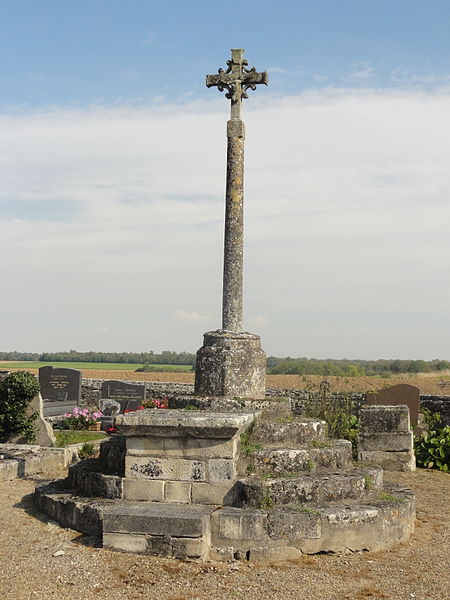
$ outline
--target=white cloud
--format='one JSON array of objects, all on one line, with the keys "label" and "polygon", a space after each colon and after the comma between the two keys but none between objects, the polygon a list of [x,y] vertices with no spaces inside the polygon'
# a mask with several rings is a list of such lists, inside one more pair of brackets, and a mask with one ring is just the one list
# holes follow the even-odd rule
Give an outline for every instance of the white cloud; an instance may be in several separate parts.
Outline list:
[{"label": "white cloud", "polygon": [[196,312],[190,312],[183,310],[178,310],[173,314],[177,320],[189,322],[199,322],[206,321],[210,319],[210,317],[200,314]]},{"label": "white cloud", "polygon": [[[2,323],[2,350],[80,349],[129,350],[193,350],[200,346],[206,318],[211,328],[220,327],[227,102],[220,96],[210,101],[178,105],[94,107],[29,113],[20,110],[0,116],[0,255],[2,263],[0,286],[3,311],[10,317]],[[264,316],[268,323],[247,321],[253,327],[264,326],[263,348],[275,355],[449,358],[444,332],[450,327],[448,301],[450,286],[445,276],[450,260],[448,237],[450,184],[448,176],[450,157],[449,90],[310,90],[297,97],[274,98],[269,89],[256,92],[243,108],[247,128],[246,155],[245,313]],[[114,329],[99,340],[98,322],[114,323]]]},{"label": "white cloud", "polygon": [[417,74],[407,70],[396,69],[391,72],[389,79],[392,82],[396,84],[411,86],[427,86],[431,85],[436,86],[444,86],[450,84],[450,73],[439,73],[433,72],[422,74]]},{"label": "white cloud", "polygon": [[351,82],[364,81],[370,79],[376,75],[376,71],[373,66],[366,62],[356,62],[351,64],[351,71],[345,75],[341,77],[342,80]]},{"label": "white cloud", "polygon": [[265,317],[260,315],[256,315],[247,319],[247,323],[252,326],[257,327],[263,327],[267,325],[268,321],[269,320]]},{"label": "white cloud", "polygon": [[111,330],[109,327],[99,327],[95,330],[98,332],[102,334],[109,334]]}]

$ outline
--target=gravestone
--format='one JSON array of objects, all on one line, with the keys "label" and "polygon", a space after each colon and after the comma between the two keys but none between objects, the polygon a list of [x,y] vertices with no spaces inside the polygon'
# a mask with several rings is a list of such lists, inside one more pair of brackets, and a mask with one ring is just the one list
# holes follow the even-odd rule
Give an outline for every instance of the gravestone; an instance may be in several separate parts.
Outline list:
[{"label": "gravestone", "polygon": [[70,411],[81,403],[81,389],[82,373],[80,370],[68,368],[55,368],[51,366],[47,366],[39,368],[39,381],[41,390],[41,394],[44,402],[44,416],[51,416],[63,414]]},{"label": "gravestone", "polygon": [[110,400],[117,402],[120,406],[120,412],[127,410],[136,410],[146,399],[146,386],[142,384],[132,384],[117,380],[107,380],[102,382],[101,391],[101,396],[102,406],[105,406],[105,401]]},{"label": "gravestone", "polygon": [[380,405],[389,406],[408,405],[410,416],[410,422],[413,427],[419,424],[420,391],[417,387],[407,384],[398,384],[374,393],[368,393],[366,396],[366,405]]}]

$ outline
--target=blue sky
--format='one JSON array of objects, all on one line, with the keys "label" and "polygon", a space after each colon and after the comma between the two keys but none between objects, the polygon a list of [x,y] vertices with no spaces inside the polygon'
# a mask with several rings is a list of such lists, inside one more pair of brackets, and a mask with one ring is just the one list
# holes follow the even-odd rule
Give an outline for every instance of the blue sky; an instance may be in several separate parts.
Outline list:
[{"label": "blue sky", "polygon": [[225,123],[230,109],[223,95],[204,86],[205,75],[225,66],[231,47],[244,47],[251,67],[269,71],[269,87],[252,92],[243,109],[247,127],[246,168],[245,328],[261,335],[266,353],[291,356],[449,359],[449,265],[450,57],[450,2],[442,0],[419,1],[383,0],[249,1],[238,7],[215,1],[79,1],[75,3],[48,0],[11,2],[0,0],[0,210],[2,275],[0,284],[4,321],[0,338],[0,350],[197,350],[204,331],[220,327],[221,276],[225,158]]},{"label": "blue sky", "polygon": [[21,104],[32,107],[71,103],[83,105],[95,102],[109,103],[133,99],[145,102],[155,97],[176,100],[208,96],[200,75],[222,65],[228,48],[245,46],[249,58],[268,68],[277,87],[271,92],[281,94],[297,92],[310,86],[353,85],[369,80],[375,86],[396,86],[410,79],[444,78],[448,76],[450,58],[448,36],[450,21],[450,3],[446,0],[321,0],[315,1],[283,0],[276,2],[264,0],[244,2],[239,6],[216,0],[170,1],[162,3],[150,0],[86,0],[63,2],[52,0],[10,2],[2,0],[0,73],[3,83],[2,104]]}]

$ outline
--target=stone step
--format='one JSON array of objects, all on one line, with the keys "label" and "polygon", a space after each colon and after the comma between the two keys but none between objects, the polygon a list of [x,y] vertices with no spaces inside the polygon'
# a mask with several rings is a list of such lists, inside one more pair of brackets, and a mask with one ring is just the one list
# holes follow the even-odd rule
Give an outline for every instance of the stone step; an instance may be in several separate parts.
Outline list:
[{"label": "stone step", "polygon": [[268,509],[256,509],[225,507],[213,513],[211,518],[212,528],[210,559],[227,560],[239,559],[261,561],[294,559],[308,553],[354,551],[366,550],[375,551],[388,547],[408,538],[414,528],[415,510],[415,500],[413,491],[396,484],[387,484],[370,503],[338,504],[308,509],[292,508],[285,506]]},{"label": "stone step", "polygon": [[314,441],[326,441],[327,429],[326,422],[320,419],[287,417],[276,420],[265,420],[257,421],[250,431],[248,438],[252,443],[258,444],[264,447],[293,447],[308,444]]},{"label": "stone step", "polygon": [[160,556],[180,558],[207,558],[209,551],[210,527],[210,517],[215,507],[202,505],[186,505],[163,503],[141,502],[121,502],[103,509],[103,546],[109,549]]},{"label": "stone step", "polygon": [[344,440],[329,440],[327,441],[317,441],[311,445],[294,448],[268,448],[255,451],[248,459],[248,470],[252,469],[255,475],[275,477],[292,476],[292,474],[304,472],[318,473],[338,471],[347,471],[353,468],[352,445],[350,441]]},{"label": "stone step", "polygon": [[119,476],[106,474],[102,472],[103,464],[100,459],[95,458],[81,461],[70,466],[68,470],[67,487],[79,496],[109,498],[111,499],[122,498],[123,492],[123,479]]},{"label": "stone step", "polygon": [[339,501],[367,501],[374,497],[383,489],[383,470],[379,467],[370,467],[368,468],[358,468],[345,473],[335,473],[327,475],[317,474],[303,475],[299,477],[260,478],[253,476],[239,480],[237,497],[240,498],[239,506],[255,508],[268,508],[279,505],[311,505],[322,506],[327,503]]},{"label": "stone step", "polygon": [[373,497],[370,502],[331,503],[324,507],[274,506],[261,509],[172,504],[93,499],[73,496],[64,489],[63,480],[38,486],[35,493],[36,507],[61,525],[95,536],[102,536],[104,547],[114,550],[186,559],[219,560],[282,560],[298,558],[307,553],[338,551],[379,550],[406,539],[413,529],[415,514],[414,493],[396,484],[388,484]]}]

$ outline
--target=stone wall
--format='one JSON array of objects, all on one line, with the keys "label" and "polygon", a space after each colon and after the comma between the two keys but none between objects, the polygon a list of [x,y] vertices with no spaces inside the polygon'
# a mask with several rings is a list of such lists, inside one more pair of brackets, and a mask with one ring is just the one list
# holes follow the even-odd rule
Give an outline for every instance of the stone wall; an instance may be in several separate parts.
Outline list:
[{"label": "stone wall", "polygon": [[420,395],[420,401],[421,407],[424,407],[434,413],[439,412],[442,417],[442,426],[450,425],[450,396],[440,395]]},{"label": "stone wall", "polygon": [[[127,380],[126,383],[141,384],[146,384],[147,388],[147,399],[168,397],[175,396],[194,396],[194,385],[185,383],[130,381]],[[305,390],[298,390],[274,388],[266,388],[266,397],[289,397],[292,401],[292,409],[295,415],[300,415],[304,414],[309,397],[309,392]],[[441,412],[443,419],[443,425],[450,425],[450,396],[440,395],[420,395],[420,404],[432,412]],[[82,378],[82,403],[97,407],[100,399],[100,391],[102,380]],[[348,395],[352,402],[355,414],[359,414],[360,407],[365,404],[365,395],[361,393],[352,393]],[[336,400],[343,399],[343,395],[337,393],[332,395]]]}]

